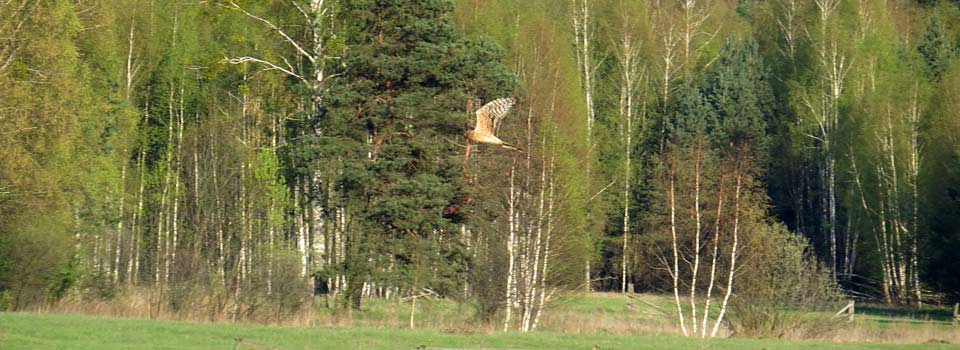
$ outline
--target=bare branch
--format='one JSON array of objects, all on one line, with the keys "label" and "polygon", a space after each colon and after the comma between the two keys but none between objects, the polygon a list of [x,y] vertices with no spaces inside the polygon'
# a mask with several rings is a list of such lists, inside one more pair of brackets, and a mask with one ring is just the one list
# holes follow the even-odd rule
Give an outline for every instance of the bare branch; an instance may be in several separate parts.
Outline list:
[{"label": "bare branch", "polygon": [[[309,83],[304,77],[292,71],[292,67],[289,69],[281,67],[271,62],[261,59],[253,57],[247,56],[243,56],[241,57],[237,57],[231,58],[225,56],[224,61],[231,64],[235,64],[256,63],[261,64],[267,67],[266,70],[278,70],[292,77],[294,77],[306,83]],[[287,63],[289,67],[289,62],[287,62]]]},{"label": "bare branch", "polygon": [[617,180],[614,180],[604,187],[590,198],[590,199],[587,200],[588,204],[590,202],[598,196],[602,194],[604,192],[610,187],[615,184]]},{"label": "bare branch", "polygon": [[311,62],[315,62],[317,58],[301,47],[301,46],[279,27],[268,20],[253,14],[247,11],[233,1],[228,1],[229,8],[237,10],[249,17],[261,22],[277,32],[301,54],[307,57]]},{"label": "bare branch", "polygon": [[312,20],[310,16],[300,5],[296,0],[292,0],[290,1],[298,11],[299,12],[304,16],[304,18],[308,20],[308,22]]}]

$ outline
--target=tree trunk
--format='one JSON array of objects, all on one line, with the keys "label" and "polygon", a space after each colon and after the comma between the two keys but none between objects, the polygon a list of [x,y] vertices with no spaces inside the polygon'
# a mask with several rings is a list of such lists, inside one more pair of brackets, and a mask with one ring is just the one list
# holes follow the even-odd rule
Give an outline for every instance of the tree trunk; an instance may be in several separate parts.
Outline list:
[{"label": "tree trunk", "polygon": [[[134,285],[139,283],[140,258],[141,248],[141,241],[143,234],[143,214],[144,200],[145,180],[146,166],[145,168],[146,147],[141,144],[138,161],[139,181],[137,199],[137,206],[134,213],[133,224],[133,240],[130,247],[133,249],[132,259],[129,261],[127,269],[128,283]],[[149,107],[145,113],[144,124],[149,114]]]},{"label": "tree trunk", "polygon": [[712,293],[716,279],[716,271],[719,252],[719,242],[723,204],[724,192],[724,175],[721,171],[718,182],[719,186],[717,197],[717,205],[713,239],[713,245],[709,280],[705,298],[701,330],[701,338],[705,338],[707,331]]},{"label": "tree trunk", "polygon": [[508,202],[508,233],[509,237],[507,243],[508,261],[508,268],[506,288],[505,294],[506,306],[503,330],[504,332],[508,331],[510,326],[514,305],[516,301],[514,300],[516,279],[515,274],[516,255],[515,251],[516,237],[515,221],[516,203],[517,199],[515,185],[515,173],[516,167],[515,162],[510,171],[510,182]]},{"label": "tree trunk", "polygon": [[[578,65],[580,82],[582,87],[587,110],[586,121],[586,145],[587,153],[584,166],[586,176],[585,181],[589,190],[592,184],[593,141],[592,134],[596,111],[594,106],[593,85],[593,77],[596,69],[591,61],[591,43],[593,36],[589,0],[570,0],[573,13],[571,17],[574,30],[574,41]],[[584,287],[587,292],[592,290],[591,272],[592,238],[588,229],[587,233],[588,237],[587,241],[591,246],[590,252],[584,260]]]},{"label": "tree trunk", "polygon": [[127,150],[125,150],[121,153],[124,157],[124,158],[121,168],[121,173],[120,184],[118,192],[119,197],[118,206],[118,216],[114,257],[114,261],[111,272],[112,282],[116,285],[119,281],[119,277],[121,269],[121,257],[123,241],[125,215],[124,206],[126,199],[126,186],[125,186],[127,167]]},{"label": "tree trunk", "polygon": [[712,330],[711,337],[716,337],[725,314],[730,296],[731,296],[733,288],[734,277],[736,269],[736,263],[738,244],[738,238],[740,215],[740,203],[743,173],[744,159],[745,155],[739,154],[737,162],[737,169],[735,174],[736,180],[736,184],[734,196],[734,224],[732,234],[733,240],[730,253],[730,266],[728,274],[726,292],[722,303],[720,312]]},{"label": "tree trunk", "polygon": [[627,292],[628,270],[628,253],[630,230],[630,196],[632,188],[632,158],[634,126],[634,103],[636,80],[642,80],[641,63],[639,57],[641,48],[638,41],[634,38],[630,25],[629,16],[624,21],[621,31],[622,33],[618,58],[620,71],[620,99],[619,110],[622,120],[622,136],[624,140],[623,165],[623,183],[622,204],[623,208],[622,219],[621,276],[620,287],[621,293]]},{"label": "tree trunk", "polygon": [[677,307],[678,317],[678,321],[681,329],[684,336],[688,336],[688,331],[685,323],[684,316],[679,295],[679,254],[676,215],[676,204],[675,187],[676,177],[674,160],[671,159],[669,166],[669,195],[670,217],[670,228],[672,236],[673,267],[671,271],[675,301]]},{"label": "tree trunk", "polygon": [[690,293],[692,332],[695,336],[698,327],[697,320],[696,297],[697,279],[699,270],[701,245],[700,238],[702,230],[701,225],[700,197],[701,185],[702,153],[703,149],[702,140],[699,135],[698,138],[694,162],[695,170],[694,208],[695,220],[694,245],[694,259],[691,276]]}]

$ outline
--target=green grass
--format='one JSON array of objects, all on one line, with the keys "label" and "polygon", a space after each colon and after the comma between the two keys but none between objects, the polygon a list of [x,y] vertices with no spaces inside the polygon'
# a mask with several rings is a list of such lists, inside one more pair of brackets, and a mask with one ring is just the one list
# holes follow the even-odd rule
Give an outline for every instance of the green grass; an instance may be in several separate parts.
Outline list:
[{"label": "green grass", "polygon": [[905,323],[934,323],[944,325],[951,325],[952,315],[952,308],[945,306],[939,306],[925,305],[919,310],[909,306],[890,306],[879,304],[869,304],[856,304],[856,310],[858,314],[863,314],[865,318],[881,323],[894,323],[898,322]]},{"label": "green grass", "polygon": [[[459,303],[453,300],[420,298],[416,305],[415,322],[418,328],[455,329],[471,328],[474,323],[476,311],[475,306],[469,303]],[[369,298],[364,300],[361,311],[352,311],[347,319],[350,325],[379,328],[402,328],[409,327],[411,304],[409,300],[402,302],[394,299],[390,300],[375,298]],[[315,314],[319,320],[331,320],[344,319],[343,310],[318,306],[315,309]],[[326,324],[332,322],[320,322]]]},{"label": "green grass", "polygon": [[[722,339],[707,341],[662,335],[646,336],[577,335],[543,332],[529,334],[501,333],[464,335],[446,333],[434,330],[407,330],[391,328],[327,327],[277,327],[231,324],[190,323],[186,322],[124,319],[69,315],[21,313],[0,313],[0,349],[7,350],[31,349],[176,349],[234,349],[235,337],[280,349],[413,349],[420,345],[437,348],[577,349],[648,349],[922,349],[957,349],[955,344],[932,344],[912,345],[791,342],[769,339]],[[242,349],[255,349],[257,346],[243,346]]]}]

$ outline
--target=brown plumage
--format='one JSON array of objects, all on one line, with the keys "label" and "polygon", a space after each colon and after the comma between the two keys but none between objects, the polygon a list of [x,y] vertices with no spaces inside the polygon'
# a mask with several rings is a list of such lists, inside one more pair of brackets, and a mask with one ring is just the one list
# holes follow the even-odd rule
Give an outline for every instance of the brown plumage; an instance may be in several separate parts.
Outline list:
[{"label": "brown plumage", "polygon": [[467,162],[470,156],[471,143],[473,142],[497,145],[509,149],[523,151],[519,148],[509,144],[496,137],[494,133],[499,129],[501,121],[515,103],[515,99],[511,97],[506,97],[495,100],[488,103],[476,111],[476,124],[474,129],[466,132],[466,148],[462,166],[463,174],[468,183],[470,179],[467,169]]},{"label": "brown plumage", "polygon": [[[496,145],[506,148],[516,150],[520,149],[503,141],[493,134],[499,127],[502,119],[510,110],[515,103],[515,99],[511,97],[506,97],[495,100],[488,103],[476,111],[476,125],[474,129],[466,132],[467,140],[475,142]],[[469,141],[467,147],[469,148]]]}]

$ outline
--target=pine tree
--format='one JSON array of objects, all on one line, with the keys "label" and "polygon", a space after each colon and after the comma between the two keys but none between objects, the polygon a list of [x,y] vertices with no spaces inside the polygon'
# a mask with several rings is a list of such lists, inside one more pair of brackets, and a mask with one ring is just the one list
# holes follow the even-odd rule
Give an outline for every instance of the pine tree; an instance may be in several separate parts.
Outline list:
[{"label": "pine tree", "polygon": [[925,72],[931,81],[939,81],[941,77],[948,67],[952,56],[950,47],[944,35],[944,29],[937,15],[932,15],[928,19],[925,31],[917,47],[918,52],[920,53],[926,63]]},{"label": "pine tree", "polygon": [[475,97],[487,100],[508,95],[513,80],[501,64],[499,51],[492,45],[462,39],[446,17],[453,7],[447,0],[431,0],[408,6],[390,1],[345,1],[341,10],[348,23],[346,30],[348,50],[344,57],[345,70],[332,87],[318,123],[322,133],[315,146],[328,170],[338,174],[330,186],[344,201],[326,211],[347,213],[346,258],[341,270],[347,277],[347,297],[352,307],[359,308],[364,285],[369,283],[400,286],[415,296],[423,286],[442,291],[455,290],[449,284],[462,279],[452,277],[465,269],[462,243],[454,233],[458,231],[454,224],[457,217],[444,214],[444,209],[463,200],[464,182],[459,168],[462,149],[452,141],[460,139],[470,118],[463,110],[464,103]]},{"label": "pine tree", "polygon": [[773,92],[768,79],[768,69],[759,53],[757,43],[749,40],[745,41],[733,39],[726,43],[720,56],[711,68],[705,74],[702,90],[705,98],[718,115],[720,131],[718,142],[723,144],[749,143],[753,157],[763,157],[768,142],[766,125],[773,119]]}]

